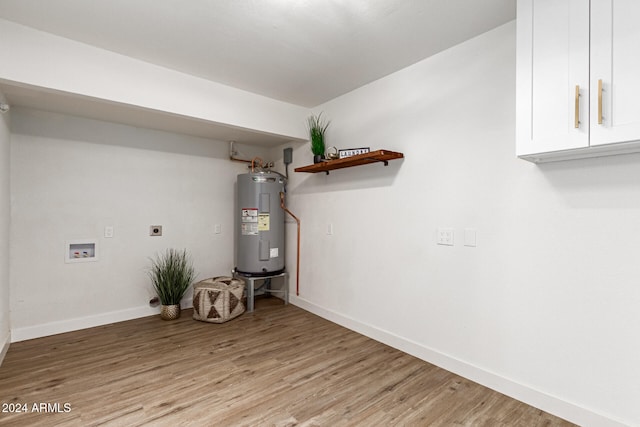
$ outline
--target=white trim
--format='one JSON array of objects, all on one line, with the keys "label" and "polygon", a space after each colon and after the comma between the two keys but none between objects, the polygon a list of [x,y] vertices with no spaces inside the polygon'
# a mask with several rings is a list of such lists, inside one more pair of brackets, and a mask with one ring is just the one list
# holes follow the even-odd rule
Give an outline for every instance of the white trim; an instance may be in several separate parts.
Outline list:
[{"label": "white trim", "polygon": [[159,308],[154,308],[147,306],[143,306],[117,311],[103,313],[91,316],[69,319],[31,326],[13,329],[11,331],[11,342],[16,342],[83,329],[144,317],[153,315],[159,313]]},{"label": "white trim", "polygon": [[632,154],[640,152],[640,141],[632,141],[599,145],[582,148],[525,155],[518,156],[521,159],[536,163],[544,163],[560,161],[572,160],[628,154]]},{"label": "white trim", "polygon": [[[145,317],[159,314],[161,308],[157,307],[141,306],[128,309],[98,314],[96,315],[51,322],[43,324],[20,328],[11,329],[11,342],[16,342],[83,329]],[[186,297],[181,303],[181,309],[187,309],[192,308],[192,300]]]},{"label": "white trim", "polygon": [[395,348],[454,373],[518,400],[579,425],[597,425],[603,427],[622,427],[630,425],[598,413],[519,383],[456,358],[384,330],[322,307],[292,294],[289,300],[291,304],[373,339]]},{"label": "white trim", "polygon": [[5,356],[6,356],[7,352],[8,352],[11,341],[11,333],[9,332],[6,337],[5,341],[0,349],[0,366],[1,366]]}]

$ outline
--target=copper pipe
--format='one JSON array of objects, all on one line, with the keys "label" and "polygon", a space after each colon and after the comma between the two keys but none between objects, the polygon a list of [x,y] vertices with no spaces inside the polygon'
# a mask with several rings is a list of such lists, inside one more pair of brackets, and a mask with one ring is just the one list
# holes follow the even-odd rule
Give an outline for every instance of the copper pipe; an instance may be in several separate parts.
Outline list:
[{"label": "copper pipe", "polygon": [[256,161],[259,161],[259,167],[262,168],[263,166],[263,160],[259,157],[254,157],[251,161],[251,170],[253,174],[255,166]]},{"label": "copper pipe", "polygon": [[253,162],[250,160],[240,159],[232,157],[230,157],[230,160],[233,161],[247,163],[251,164],[249,163]]},{"label": "copper pipe", "polygon": [[300,255],[300,222],[299,218],[294,215],[285,205],[284,196],[285,196],[283,192],[280,192],[281,208],[295,220],[297,224],[297,255],[296,264],[297,262],[296,269],[296,296],[299,296],[299,289]]},{"label": "copper pipe", "polygon": [[251,164],[252,161],[250,160],[236,158],[235,156],[237,153],[234,149],[234,141],[230,141],[229,154],[229,159],[232,161],[247,163]]}]

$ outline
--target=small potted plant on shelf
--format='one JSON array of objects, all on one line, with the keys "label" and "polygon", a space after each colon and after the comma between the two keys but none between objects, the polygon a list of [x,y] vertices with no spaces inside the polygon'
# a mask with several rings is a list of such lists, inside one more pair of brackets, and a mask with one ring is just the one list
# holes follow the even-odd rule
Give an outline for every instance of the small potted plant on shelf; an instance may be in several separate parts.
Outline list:
[{"label": "small potted plant on shelf", "polygon": [[324,138],[325,132],[331,121],[325,121],[322,117],[322,113],[308,117],[308,127],[310,136],[311,150],[314,156],[314,163],[320,163],[324,157],[325,151],[325,143]]},{"label": "small potted plant on shelf", "polygon": [[149,275],[154,289],[162,306],[160,315],[163,320],[173,320],[180,317],[180,304],[181,300],[193,281],[195,276],[194,270],[190,256],[185,249],[181,251],[174,249],[169,249],[163,254],[157,255],[156,259],[152,259],[152,265],[149,271]]}]

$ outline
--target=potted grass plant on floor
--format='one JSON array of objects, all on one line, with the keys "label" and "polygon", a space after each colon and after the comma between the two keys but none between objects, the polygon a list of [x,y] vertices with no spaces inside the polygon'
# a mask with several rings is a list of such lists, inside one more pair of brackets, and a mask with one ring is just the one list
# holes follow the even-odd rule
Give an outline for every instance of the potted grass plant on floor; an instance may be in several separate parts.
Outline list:
[{"label": "potted grass plant on floor", "polygon": [[161,318],[164,320],[173,320],[180,317],[180,302],[193,281],[195,276],[191,258],[186,250],[169,249],[163,254],[159,254],[153,259],[149,274],[154,289],[161,304]]}]

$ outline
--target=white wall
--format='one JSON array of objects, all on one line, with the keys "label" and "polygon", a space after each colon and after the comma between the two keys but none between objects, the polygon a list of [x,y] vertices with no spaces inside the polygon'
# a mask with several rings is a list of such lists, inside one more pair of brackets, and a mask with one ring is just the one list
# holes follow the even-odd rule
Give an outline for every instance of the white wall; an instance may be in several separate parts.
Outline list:
[{"label": "white wall", "polygon": [[[640,189],[637,178],[640,156],[634,155],[567,162],[538,166],[515,158],[515,23],[508,24],[316,108],[332,120],[327,143],[342,148],[367,146],[404,152],[406,159],[393,161],[388,166],[372,165],[313,175],[293,173],[288,197],[291,210],[302,218],[301,295],[292,302],[305,308],[520,399],[584,425],[640,425],[640,371],[637,366],[640,355],[640,265],[637,261],[637,243],[640,237]],[[437,227],[455,228],[455,246],[435,245]],[[294,151],[294,167],[310,163],[311,153],[306,145]],[[463,246],[463,229],[477,229],[477,247]],[[295,248],[295,226],[288,226],[288,248]],[[288,250],[288,266],[295,266],[295,251]],[[334,235],[326,235],[327,223],[333,223]]]},{"label": "white wall", "polygon": [[[229,161],[226,143],[27,109],[13,108],[12,113],[11,163],[12,218],[11,233],[11,328],[14,341],[157,313],[158,309],[149,307],[148,302],[153,295],[146,272],[151,257],[169,247],[186,248],[192,253],[199,279],[229,273],[233,265],[233,208],[235,175],[244,172],[246,165]],[[97,262],[65,264],[65,241],[82,238],[97,239],[99,252]],[[149,225],[163,225],[163,237],[149,237]],[[114,226],[114,238],[104,238],[104,226]],[[214,224],[222,224],[222,234],[214,234]],[[190,306],[190,292],[182,304]],[[240,152],[250,153],[239,145]]]},{"label": "white wall", "polygon": [[4,20],[0,18],[0,50],[12,61],[5,61],[0,70],[0,80],[58,91],[170,113],[252,130],[303,139],[306,137],[304,124],[308,109],[272,99],[151,64]]},{"label": "white wall", "polygon": [[[0,362],[1,364],[10,342],[10,315],[9,292],[9,241],[10,219],[10,148],[9,113],[0,114]],[[0,92],[0,102],[5,102],[4,96]]]}]

